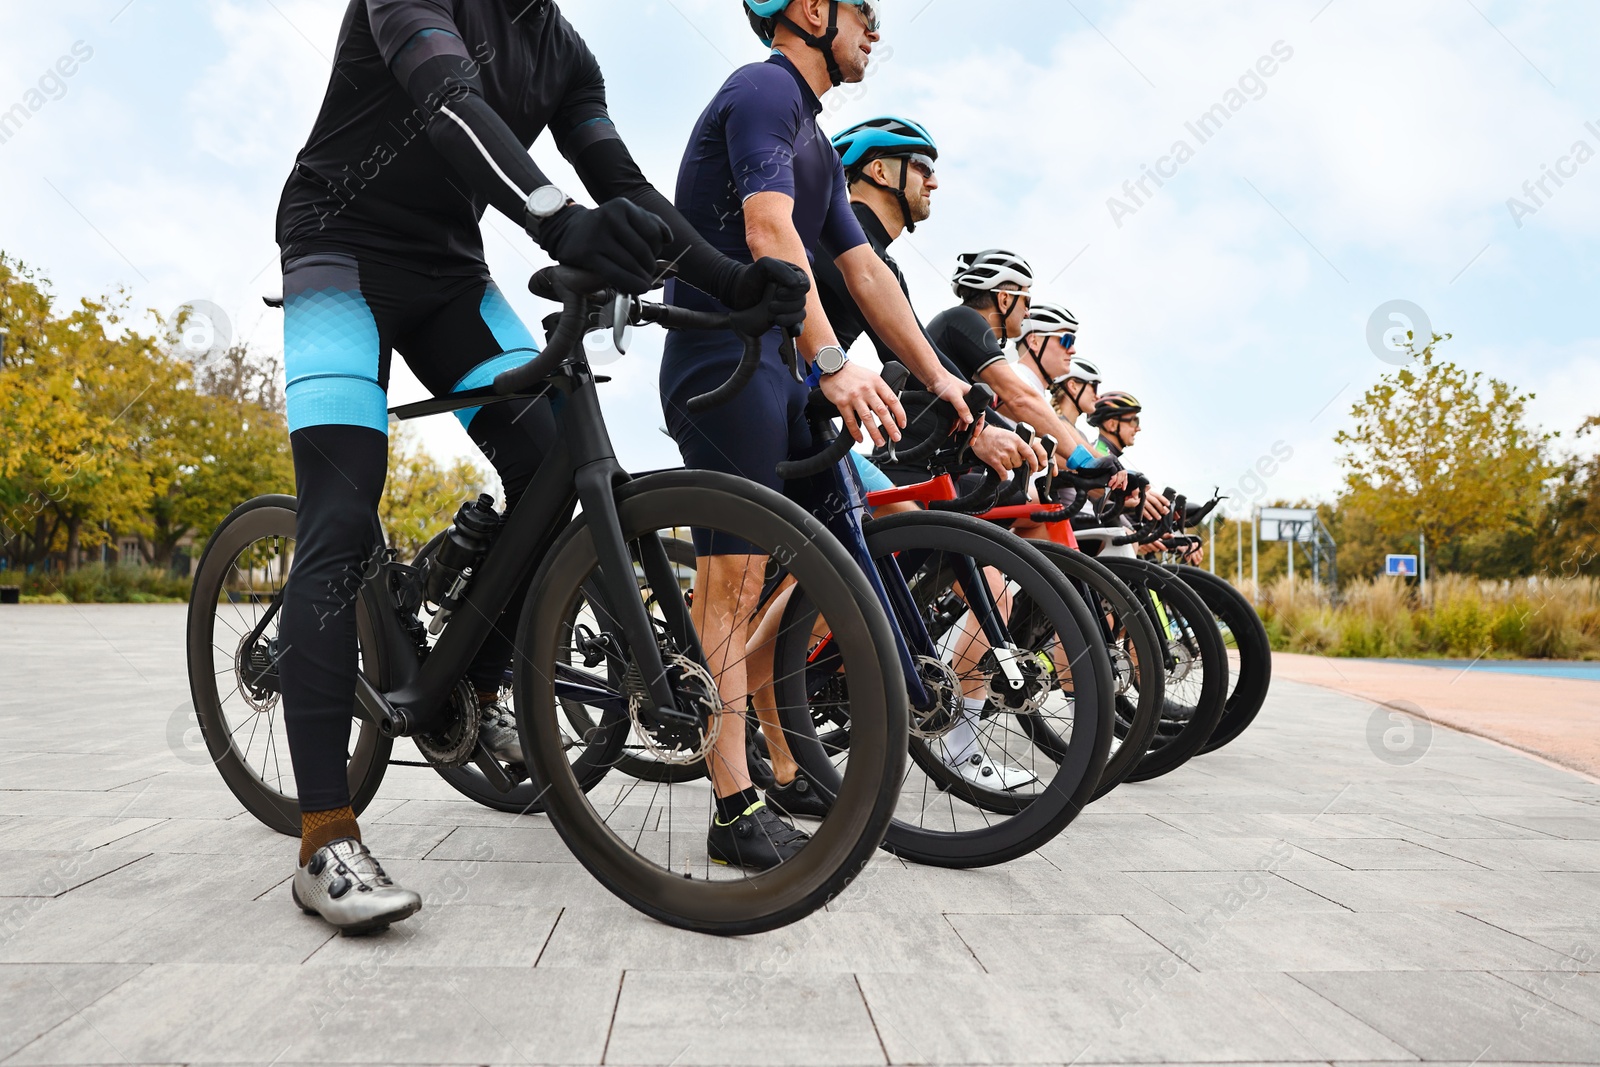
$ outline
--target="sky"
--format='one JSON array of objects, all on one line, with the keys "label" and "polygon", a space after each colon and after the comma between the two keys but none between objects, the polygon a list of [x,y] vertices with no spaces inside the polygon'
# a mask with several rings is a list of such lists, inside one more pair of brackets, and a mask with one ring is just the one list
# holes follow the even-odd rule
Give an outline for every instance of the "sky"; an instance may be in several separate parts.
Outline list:
[{"label": "sky", "polygon": [[[1409,327],[1453,334],[1446,357],[1536,394],[1531,417],[1572,448],[1576,424],[1600,410],[1600,327],[1593,312],[1600,230],[1600,78],[1591,50],[1600,33],[1600,3],[1523,0],[1017,0],[1004,4],[885,0],[885,38],[866,82],[830,93],[822,121],[830,133],[872,115],[901,114],[927,124],[942,149],[933,218],[894,247],[924,319],[955,302],[948,283],[958,252],[1004,246],[1029,257],[1040,280],[1035,294],[1067,305],[1082,322],[1078,349],[1145,404],[1143,435],[1128,461],[1194,497],[1221,486],[1236,509],[1267,500],[1332,499],[1340,483],[1335,436],[1364,390],[1394,368],[1368,334]],[[41,270],[64,301],[122,291],[133,308],[164,314],[195,300],[222,308],[230,335],[269,353],[282,352],[281,318],[258,299],[282,287],[272,229],[279,191],[320,105],[345,4],[339,0],[68,0],[0,8],[0,143],[0,250]],[[692,122],[733,68],[764,57],[734,0],[566,0],[561,9],[588,40],[606,72],[612,115],[647,175],[669,194]],[[659,431],[659,332],[641,331],[602,395],[620,456],[634,470],[676,464],[676,449]],[[485,237],[491,271],[530,326],[552,309],[525,292],[525,277],[549,261],[511,221],[490,212]],[[465,434],[448,415],[420,425],[423,441],[441,457],[472,452]],[[541,165],[574,194],[581,186],[545,137],[532,150]],[[399,403],[426,395],[414,378],[397,368],[390,399]]]}]

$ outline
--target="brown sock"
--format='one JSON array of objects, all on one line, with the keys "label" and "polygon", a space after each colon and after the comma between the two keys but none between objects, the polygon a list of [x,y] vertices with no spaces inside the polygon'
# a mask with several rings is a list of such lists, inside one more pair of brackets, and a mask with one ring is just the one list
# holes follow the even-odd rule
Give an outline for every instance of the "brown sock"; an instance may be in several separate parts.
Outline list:
[{"label": "brown sock", "polygon": [[299,859],[299,866],[305,866],[317,850],[335,840],[348,837],[361,841],[360,831],[352,807],[346,806],[337,809],[315,812],[302,812],[302,834]]}]

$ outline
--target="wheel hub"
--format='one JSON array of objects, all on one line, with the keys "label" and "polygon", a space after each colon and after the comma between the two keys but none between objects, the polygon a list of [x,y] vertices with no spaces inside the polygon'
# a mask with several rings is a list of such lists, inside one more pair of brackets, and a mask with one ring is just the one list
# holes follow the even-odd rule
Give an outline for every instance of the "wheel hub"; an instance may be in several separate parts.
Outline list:
[{"label": "wheel hub", "polygon": [[280,654],[277,639],[250,641],[243,639],[236,653],[236,672],[239,682],[239,691],[246,704],[255,712],[260,713],[272,710],[276,706],[281,689],[277,666]]},{"label": "wheel hub", "polygon": [[1012,660],[1020,679],[1003,668],[992,649],[986,654],[979,666],[987,675],[986,691],[991,703],[1001,710],[1015,714],[1030,714],[1039,712],[1056,683],[1054,666],[1047,653],[1041,652],[1019,654]]}]

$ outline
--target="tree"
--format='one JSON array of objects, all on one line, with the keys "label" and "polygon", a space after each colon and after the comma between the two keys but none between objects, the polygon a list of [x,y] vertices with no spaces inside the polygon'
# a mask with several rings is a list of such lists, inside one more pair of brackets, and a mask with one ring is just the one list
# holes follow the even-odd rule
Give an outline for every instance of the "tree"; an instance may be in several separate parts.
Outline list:
[{"label": "tree", "polygon": [[447,468],[426,451],[416,446],[410,430],[402,426],[389,436],[388,477],[380,507],[380,518],[391,548],[398,551],[403,561],[409,561],[436,535],[448,527],[460,505],[485,492],[497,495],[494,480],[471,462],[460,458]]},{"label": "tree", "polygon": [[[1544,571],[1552,575],[1600,574],[1600,453],[1586,459],[1574,456],[1562,467],[1560,478],[1547,505],[1536,552],[1537,562]],[[1575,435],[1580,438],[1600,428],[1600,416],[1594,416],[1585,421]]]},{"label": "tree", "polygon": [[1431,567],[1447,570],[1480,570],[1520,542],[1531,547],[1545,483],[1555,473],[1548,457],[1552,435],[1527,426],[1526,405],[1534,396],[1439,358],[1436,349],[1450,335],[1436,335],[1419,352],[1412,343],[1415,362],[1375,384],[1351,410],[1356,426],[1337,435],[1345,477],[1339,510],[1347,513],[1344,529],[1374,543],[1353,545],[1352,563],[1387,546],[1413,546],[1418,532],[1426,536]]}]

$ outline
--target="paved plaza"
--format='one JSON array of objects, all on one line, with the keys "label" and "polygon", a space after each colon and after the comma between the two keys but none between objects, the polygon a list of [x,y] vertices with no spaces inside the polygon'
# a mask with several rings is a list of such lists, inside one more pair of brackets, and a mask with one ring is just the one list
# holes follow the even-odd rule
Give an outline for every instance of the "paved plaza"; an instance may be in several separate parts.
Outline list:
[{"label": "paved plaza", "polygon": [[252,820],[186,740],[182,607],[0,607],[0,1064],[355,1063],[484,1064],[848,1064],[1600,1062],[1600,784],[1486,740],[1399,718],[1365,700],[1284,680],[1243,739],[1154,783],[1120,787],[1038,854],[999,868],[964,873],[911,866],[884,855],[829,909],[779,933],[718,940],[664,927],[622,906],[573,862],[544,818],[507,816],[465,802],[428,769],[394,767],[362,823],[369,843],[396,879],[428,897],[422,914],[380,936],[342,939],[292,906],[287,885],[296,846]]}]

